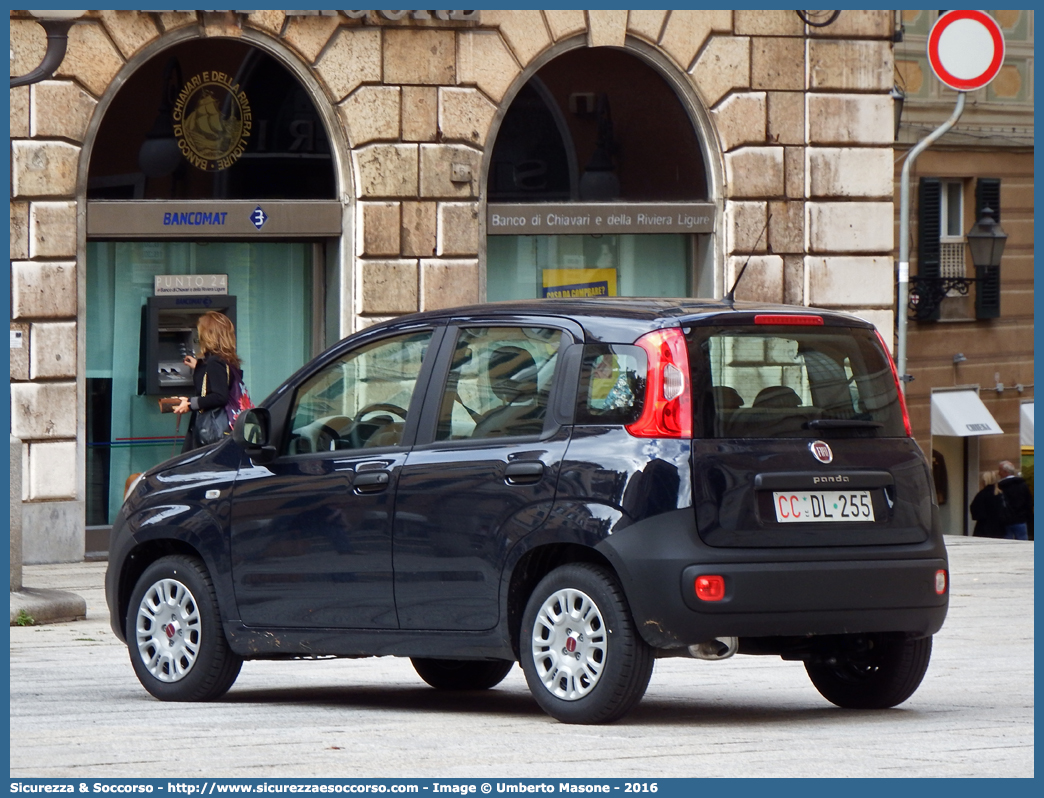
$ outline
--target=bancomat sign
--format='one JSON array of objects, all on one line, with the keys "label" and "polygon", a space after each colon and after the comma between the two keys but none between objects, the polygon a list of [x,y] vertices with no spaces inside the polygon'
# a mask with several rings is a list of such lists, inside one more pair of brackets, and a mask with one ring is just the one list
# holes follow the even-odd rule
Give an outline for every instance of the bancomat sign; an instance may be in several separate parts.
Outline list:
[{"label": "bancomat sign", "polygon": [[342,235],[345,207],[337,200],[264,200],[261,204],[256,200],[219,200],[124,201],[96,200],[87,203],[87,233],[89,237],[126,239],[158,237],[168,239],[242,238],[247,240],[259,238],[333,238]]}]

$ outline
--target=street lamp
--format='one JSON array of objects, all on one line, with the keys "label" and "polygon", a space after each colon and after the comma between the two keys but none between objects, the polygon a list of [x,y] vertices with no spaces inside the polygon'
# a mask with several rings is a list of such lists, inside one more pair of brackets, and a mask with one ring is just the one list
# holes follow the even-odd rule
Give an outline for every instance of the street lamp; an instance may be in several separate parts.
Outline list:
[{"label": "street lamp", "polygon": [[967,235],[969,250],[976,272],[977,289],[976,294],[976,318],[983,319],[1000,317],[1000,264],[1008,236],[1000,227],[993,217],[994,211],[986,206],[982,212],[982,217]]},{"label": "street lamp", "polygon": [[967,243],[976,274],[976,278],[956,277],[910,277],[911,286],[908,306],[913,320],[922,321],[932,318],[942,301],[953,292],[966,297],[972,285],[977,285],[976,302],[976,318],[994,318],[999,315],[1000,263],[1008,236],[993,218],[994,210],[985,206],[979,220],[966,235]]},{"label": "street lamp", "polygon": [[994,268],[999,267],[1008,236],[1000,227],[993,217],[994,212],[990,207],[985,207],[982,212],[982,216],[976,224],[967,234],[967,241],[973,263],[977,270],[981,268]]},{"label": "street lamp", "polygon": [[87,10],[32,10],[28,11],[44,29],[47,36],[47,47],[43,59],[38,67],[24,76],[11,78],[11,88],[37,83],[51,78],[64,58],[67,48],[69,30]]}]

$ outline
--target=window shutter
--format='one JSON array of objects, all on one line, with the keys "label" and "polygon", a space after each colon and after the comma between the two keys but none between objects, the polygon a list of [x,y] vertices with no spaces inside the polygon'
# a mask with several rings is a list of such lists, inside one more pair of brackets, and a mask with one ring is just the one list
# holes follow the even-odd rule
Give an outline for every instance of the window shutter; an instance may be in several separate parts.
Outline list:
[{"label": "window shutter", "polygon": [[[938,279],[941,273],[940,265],[941,249],[940,245],[941,225],[941,183],[938,178],[922,177],[919,182],[918,235],[918,276],[923,278]],[[924,320],[937,320],[940,314],[938,308]]]},{"label": "window shutter", "polygon": [[1001,199],[1000,194],[1001,180],[997,178],[978,178],[976,185],[976,222],[981,218],[983,210],[988,206],[993,212],[992,217],[999,224],[1001,220]]},{"label": "window shutter", "polygon": [[[976,267],[976,277],[980,280],[976,285],[976,297],[975,306],[977,319],[999,318],[1000,314],[1001,287],[1000,280],[1000,267],[986,268]],[[976,183],[976,222],[982,217],[984,209],[988,207],[992,210],[992,217],[999,225],[1001,217],[1001,180],[997,178],[979,178]]]}]

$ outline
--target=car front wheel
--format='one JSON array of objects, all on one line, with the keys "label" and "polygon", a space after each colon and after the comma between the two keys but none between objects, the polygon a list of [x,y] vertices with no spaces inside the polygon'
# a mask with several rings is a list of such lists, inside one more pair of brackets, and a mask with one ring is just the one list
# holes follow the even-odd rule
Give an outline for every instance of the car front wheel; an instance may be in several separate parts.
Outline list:
[{"label": "car front wheel", "polygon": [[620,718],[640,701],[646,690],[653,668],[652,651],[637,632],[621,587],[610,571],[598,565],[579,563],[561,567],[548,574],[533,591],[524,613],[519,647],[522,667],[533,696],[544,711],[562,722],[584,724],[606,723]]},{"label": "car front wheel", "polygon": [[806,670],[813,684],[823,697],[840,707],[859,709],[881,709],[893,707],[907,700],[918,688],[927,670],[932,648],[932,637],[908,638],[901,636],[875,635],[855,637],[843,648],[805,663]]},{"label": "car front wheel", "polygon": [[411,658],[411,662],[419,676],[428,684],[436,689],[449,690],[483,690],[492,688],[501,682],[515,665],[513,661],[452,660],[424,658]]},{"label": "car front wheel", "polygon": [[213,583],[203,563],[198,559],[182,555],[172,555],[160,559],[150,565],[138,580],[131,597],[126,624],[126,636],[132,665],[139,680],[148,692],[157,698],[168,701],[204,701],[216,699],[228,691],[238,676],[243,660],[229,648],[221,626]]}]

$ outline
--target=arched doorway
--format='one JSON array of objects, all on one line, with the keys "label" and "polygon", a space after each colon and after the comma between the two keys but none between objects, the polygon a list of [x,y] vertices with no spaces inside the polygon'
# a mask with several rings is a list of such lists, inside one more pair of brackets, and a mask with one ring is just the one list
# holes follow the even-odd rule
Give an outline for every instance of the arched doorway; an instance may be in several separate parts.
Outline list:
[{"label": "arched doorway", "polygon": [[711,243],[717,213],[705,148],[686,105],[657,68],[626,49],[581,47],[564,52],[536,69],[517,92],[502,119],[490,157],[487,182],[487,298],[491,300],[563,296],[683,296],[709,294]]},{"label": "arched doorway", "polygon": [[211,38],[180,41],[143,60],[107,103],[93,139],[86,177],[87,225],[85,299],[87,461],[86,466],[86,513],[88,529],[111,523],[121,503],[125,480],[181,450],[173,416],[160,414],[158,397],[192,394],[191,374],[179,362],[194,346],[195,318],[208,309],[224,310],[234,321],[249,390],[257,401],[339,335],[338,254],[344,211],[339,195],[336,154],[328,132],[328,118],[289,67],[270,52],[241,40]]}]

